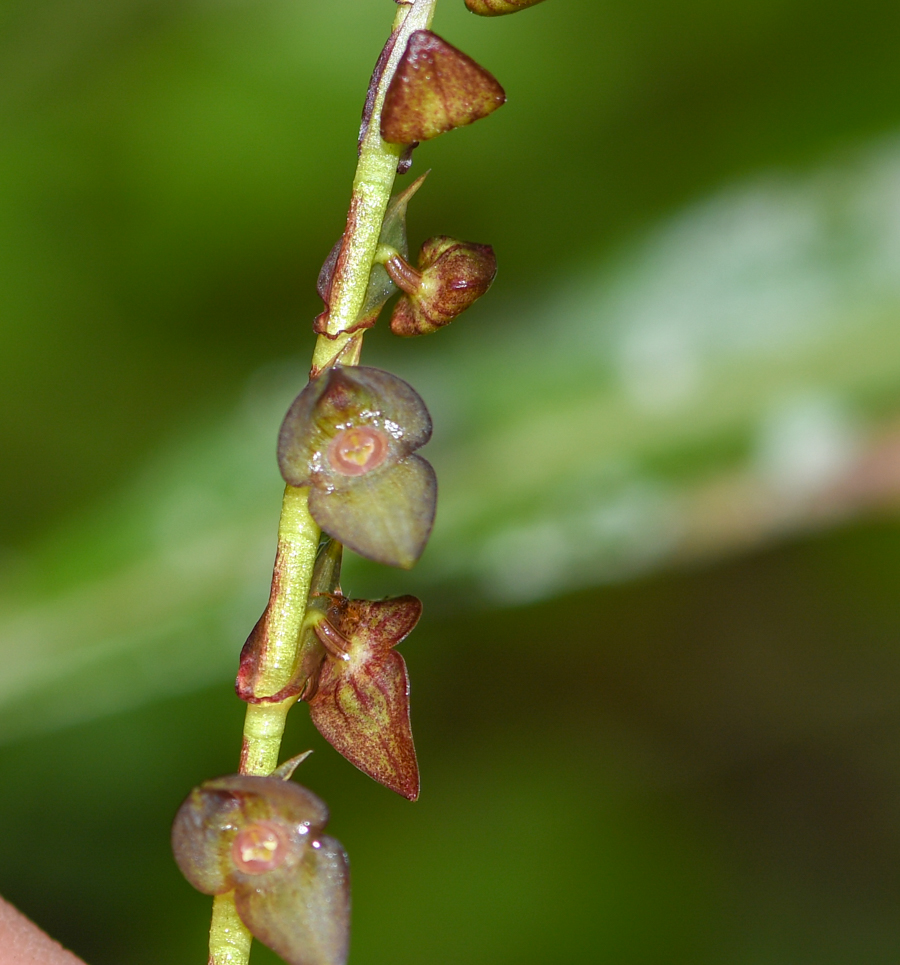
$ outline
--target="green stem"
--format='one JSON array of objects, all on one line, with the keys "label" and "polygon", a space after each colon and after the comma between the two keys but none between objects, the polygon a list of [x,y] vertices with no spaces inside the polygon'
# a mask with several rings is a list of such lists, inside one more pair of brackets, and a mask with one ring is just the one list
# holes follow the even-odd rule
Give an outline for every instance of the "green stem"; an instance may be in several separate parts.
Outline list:
[{"label": "green stem", "polygon": [[[318,337],[313,356],[313,373],[323,370],[339,355],[344,365],[358,362],[363,333],[347,334],[362,309],[385,213],[393,186],[402,146],[385,143],[380,136],[380,119],[385,93],[412,31],[429,28],[437,0],[401,1],[393,24],[396,40],[377,89],[369,125],[362,142],[341,253],[332,283],[327,334]],[[285,487],[272,592],[270,599],[269,643],[259,669],[259,691],[275,693],[288,682],[297,658],[320,530],[308,511],[306,488]],[[241,774],[270,775],[277,765],[287,713],[296,698],[276,704],[247,704],[241,758]],[[248,965],[252,938],[237,916],[232,893],[215,897],[210,934],[210,965]]]},{"label": "green stem", "polygon": [[246,965],[249,961],[252,937],[237,915],[233,891],[214,898],[210,937],[210,953],[208,965]]},{"label": "green stem", "polygon": [[384,216],[396,175],[397,163],[404,149],[402,145],[389,144],[380,138],[380,120],[385,93],[411,33],[430,26],[437,0],[416,0],[412,5],[401,5],[393,25],[398,35],[378,88],[369,125],[361,146],[359,161],[354,180],[346,232],[338,271],[333,279],[329,309],[328,336],[319,336],[313,358],[313,371],[320,371],[342,350],[353,336],[341,333],[352,326],[362,308]]}]

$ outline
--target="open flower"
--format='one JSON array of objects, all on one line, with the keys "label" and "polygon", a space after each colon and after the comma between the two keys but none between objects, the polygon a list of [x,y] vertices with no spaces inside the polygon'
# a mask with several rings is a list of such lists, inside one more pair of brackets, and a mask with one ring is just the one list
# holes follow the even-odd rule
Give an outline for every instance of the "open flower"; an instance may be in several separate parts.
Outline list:
[{"label": "open flower", "polygon": [[326,805],[306,788],[287,780],[292,769],[290,764],[274,777],[233,775],[208,781],[194,789],[179,809],[172,830],[173,851],[180,870],[194,887],[206,894],[216,895],[234,890],[237,913],[253,935],[280,955],[290,965],[344,965],[347,959],[349,935],[349,878],[347,857],[339,841],[321,833],[329,819]]},{"label": "open flower", "polygon": [[419,792],[419,775],[409,716],[409,681],[404,659],[393,648],[411,632],[421,615],[422,604],[415,596],[407,596],[377,601],[353,600],[336,596],[322,619],[315,624],[315,631],[328,653],[321,669],[316,692],[309,699],[311,719],[322,735],[348,760],[374,779],[411,800],[416,800]]},{"label": "open flower", "polygon": [[370,367],[335,366],[311,381],[290,406],[279,435],[278,457],[281,474],[291,486],[310,486],[309,511],[325,533],[369,559],[409,569],[422,554],[433,524],[437,491],[436,477],[430,464],[412,453],[427,442],[431,435],[431,420],[423,401],[407,383],[386,371]]}]

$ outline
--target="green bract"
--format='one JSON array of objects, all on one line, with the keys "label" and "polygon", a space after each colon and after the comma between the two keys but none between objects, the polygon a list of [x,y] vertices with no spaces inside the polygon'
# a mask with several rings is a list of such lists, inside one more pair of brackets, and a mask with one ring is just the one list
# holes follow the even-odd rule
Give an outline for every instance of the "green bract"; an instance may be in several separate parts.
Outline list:
[{"label": "green bract", "polygon": [[[409,202],[421,186],[427,176],[427,172],[392,198],[387,208],[379,237],[379,244],[395,250],[404,258],[408,256],[406,217]],[[373,327],[384,304],[398,290],[384,266],[377,262],[372,265],[363,305],[355,323],[344,331],[351,332]],[[342,256],[345,235],[332,248],[321,269],[317,284],[317,290],[325,305],[325,309],[316,319],[313,326],[315,333],[327,333],[334,272]]]},{"label": "green bract", "polygon": [[437,488],[436,477],[430,464],[412,453],[427,442],[431,435],[431,419],[421,398],[406,382],[387,372],[371,367],[335,366],[311,381],[291,405],[279,434],[278,457],[281,473],[290,486],[310,486],[309,510],[323,531],[348,547],[374,561],[405,568],[411,567],[422,553],[434,522]]},{"label": "green bract", "polygon": [[192,886],[207,894],[220,894],[234,890],[237,913],[252,934],[279,954],[290,965],[344,965],[349,949],[349,884],[347,856],[339,842],[321,833],[329,819],[326,805],[306,788],[278,777],[233,775],[205,782],[193,790],[177,812],[172,831],[173,852],[180,869]]}]

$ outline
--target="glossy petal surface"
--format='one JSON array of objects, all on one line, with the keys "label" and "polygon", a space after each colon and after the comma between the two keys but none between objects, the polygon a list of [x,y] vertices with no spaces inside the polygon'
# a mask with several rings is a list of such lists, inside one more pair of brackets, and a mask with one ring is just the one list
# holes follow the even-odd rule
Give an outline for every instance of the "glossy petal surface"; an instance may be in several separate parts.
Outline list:
[{"label": "glossy petal surface", "polygon": [[391,448],[391,458],[397,459],[424,445],[431,436],[431,421],[424,403],[408,383],[389,373],[373,367],[356,366],[348,367],[339,366],[328,370],[308,384],[292,404],[281,427],[278,450],[279,466],[286,481],[293,486],[310,485],[328,487],[336,474],[324,458],[330,441],[342,429],[354,426],[369,426],[386,432]]},{"label": "glossy petal surface", "polygon": [[231,850],[234,839],[240,829],[255,822],[278,820],[288,829],[298,855],[305,848],[305,837],[323,828],[328,820],[328,809],[319,798],[300,785],[273,778],[232,775],[206,782],[193,790],[177,812],[172,831],[173,852],[180,869],[190,883],[204,894],[216,894],[231,890],[242,878],[232,860]]},{"label": "glossy petal surface", "polygon": [[382,113],[381,132],[385,141],[406,144],[430,139],[454,128],[466,125],[486,116],[504,103],[507,97],[501,86],[491,74],[462,52],[431,31],[421,30],[412,34],[386,94]]},{"label": "glossy petal surface", "polygon": [[206,791],[202,786],[193,790],[177,812],[172,831],[172,848],[179,869],[192,886],[203,893],[213,895],[229,891],[232,886],[230,878],[231,867],[230,852],[240,819],[240,803],[234,796]]},{"label": "glossy petal surface", "polygon": [[279,464],[285,480],[293,486],[311,486],[309,509],[323,531],[360,554],[378,562],[408,568],[420,557],[433,525],[436,502],[436,479],[430,464],[410,453],[431,438],[431,421],[423,402],[408,384],[389,373],[370,367],[335,367],[309,383],[293,403],[283,423],[279,441]]},{"label": "glossy petal surface", "polygon": [[347,857],[340,843],[327,835],[321,835],[307,847],[301,861],[278,886],[267,890],[255,887],[237,889],[235,900],[239,916],[257,938],[277,953],[290,965],[343,965],[347,958],[349,939],[349,871]]},{"label": "glossy petal surface", "polygon": [[429,463],[417,456],[412,456],[365,476],[351,477],[352,482],[336,485],[331,489],[312,488],[309,502],[310,512],[323,530],[352,550],[373,561],[403,568],[411,568],[422,554],[432,529],[436,512],[437,482],[434,471]]},{"label": "glossy petal surface", "polygon": [[421,280],[417,290],[402,297],[394,308],[390,324],[392,332],[403,337],[431,333],[444,326],[468,308],[490,288],[497,271],[496,257],[491,246],[468,242],[463,242],[444,236],[428,239],[421,248],[418,261]]},{"label": "glossy petal surface", "polygon": [[279,953],[290,965],[345,965],[349,938],[349,882],[347,858],[339,842],[321,833],[328,819],[327,807],[316,795],[288,779],[304,754],[285,763],[273,777],[233,775],[206,782],[192,792],[177,813],[172,835],[176,861],[190,883],[205,893],[216,894],[234,889],[237,912],[253,935]]},{"label": "glossy petal surface", "polygon": [[347,601],[329,612],[329,626],[320,628],[320,634],[332,653],[323,666],[317,693],[310,701],[311,718],[319,731],[344,757],[374,779],[411,800],[416,800],[419,792],[419,775],[409,716],[409,681],[404,659],[392,649],[411,632],[421,613],[421,602],[414,597],[407,596],[383,601]]}]

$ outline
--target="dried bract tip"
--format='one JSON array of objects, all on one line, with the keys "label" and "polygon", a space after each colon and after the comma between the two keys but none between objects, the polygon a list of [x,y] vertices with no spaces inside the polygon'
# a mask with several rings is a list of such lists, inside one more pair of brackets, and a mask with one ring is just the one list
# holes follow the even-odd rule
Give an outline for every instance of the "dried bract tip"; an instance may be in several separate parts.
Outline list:
[{"label": "dried bract tip", "polygon": [[412,33],[386,93],[381,118],[381,136],[387,142],[406,144],[431,139],[446,131],[469,124],[489,114],[505,103],[506,97],[504,90],[494,77],[466,55],[430,31],[420,30]]},{"label": "dried bract tip", "polygon": [[[420,281],[417,288],[396,282],[407,293],[397,302],[391,320],[391,330],[402,337],[431,333],[444,326],[464,311],[488,290],[494,279],[497,268],[495,255],[491,246],[458,241],[441,235],[423,243],[418,262]],[[389,273],[393,270],[390,261],[386,266]]]},{"label": "dried bract tip", "polygon": [[514,13],[537,4],[543,0],[465,0],[467,8],[472,12],[482,16],[496,16]]},{"label": "dried bract tip", "polygon": [[412,453],[431,438],[431,420],[422,400],[406,382],[382,370],[368,367],[336,366],[310,382],[293,403],[280,431],[278,453],[281,474],[290,485],[311,487],[309,510],[323,531],[346,546],[371,560],[409,569],[421,555],[431,531],[436,505],[436,480],[430,464]]},{"label": "dried bract tip", "polygon": [[317,693],[309,700],[311,719],[320,732],[344,757],[375,780],[411,800],[419,795],[419,775],[409,716],[409,683],[405,661],[393,648],[411,632],[421,615],[422,604],[413,595],[379,601],[349,600],[338,596],[316,629],[329,655],[323,665]]},{"label": "dried bract tip", "polygon": [[285,761],[274,770],[271,776],[286,781],[290,780],[299,765],[309,757],[314,751],[308,750]]},{"label": "dried bract tip", "polygon": [[329,818],[325,804],[308,790],[279,776],[265,777],[234,775],[206,782],[193,790],[176,815],[172,832],[173,849],[179,868],[192,885],[205,894],[220,894],[234,889],[237,913],[253,935],[280,955],[290,965],[343,965],[347,960],[349,932],[349,883],[347,857],[339,843],[322,832]]}]

